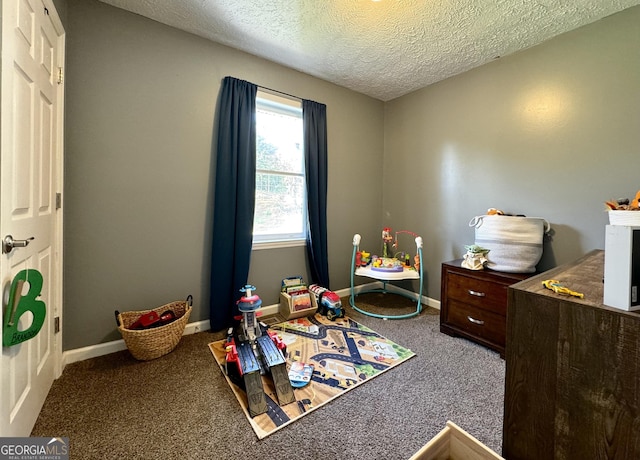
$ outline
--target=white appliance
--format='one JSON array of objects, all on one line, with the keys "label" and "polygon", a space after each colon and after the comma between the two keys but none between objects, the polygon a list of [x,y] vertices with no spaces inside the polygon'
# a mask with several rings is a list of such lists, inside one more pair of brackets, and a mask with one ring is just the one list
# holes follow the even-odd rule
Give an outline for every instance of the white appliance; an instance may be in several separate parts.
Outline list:
[{"label": "white appliance", "polygon": [[640,303],[638,297],[638,290],[640,283],[640,227],[634,226],[607,225],[605,239],[604,295],[604,305],[628,311],[640,310]]}]

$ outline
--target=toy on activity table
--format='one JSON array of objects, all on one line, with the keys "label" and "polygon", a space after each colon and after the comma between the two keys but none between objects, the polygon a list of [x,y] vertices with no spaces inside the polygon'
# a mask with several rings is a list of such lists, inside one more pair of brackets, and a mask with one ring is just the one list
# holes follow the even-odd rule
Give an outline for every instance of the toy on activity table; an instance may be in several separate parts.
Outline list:
[{"label": "toy on activity table", "polygon": [[[412,268],[411,263],[411,258],[409,254],[398,250],[398,235],[403,234],[408,234],[416,238],[420,237],[413,232],[404,230],[393,232],[391,228],[387,227],[382,229],[383,251],[383,256],[379,257],[374,254],[371,259],[372,270],[376,271],[397,272],[402,272],[405,268],[412,269],[419,271],[420,267],[420,258],[417,253],[414,257],[414,263]],[[394,237],[391,237],[392,233],[394,233]]]},{"label": "toy on activity table", "polygon": [[385,227],[382,231],[382,240],[383,244],[382,251],[382,258],[386,258],[390,257],[390,247],[392,243],[393,239],[391,236],[391,228],[387,227]]},{"label": "toy on activity table", "polygon": [[268,406],[262,383],[262,375],[269,373],[273,380],[279,404],[283,405],[295,402],[295,396],[288,377],[285,358],[286,354],[286,346],[277,333],[268,330],[267,326],[257,320],[262,302],[259,296],[253,293],[256,288],[250,284],[239,290],[244,294],[237,303],[238,309],[241,314],[235,319],[240,321],[239,326],[229,328],[225,345],[225,372],[233,382],[245,389],[247,396],[249,413],[252,417],[267,412]]},{"label": "toy on activity table", "polygon": [[364,267],[370,264],[372,259],[371,258],[371,253],[363,250],[361,251],[357,251],[356,254],[356,262],[355,262],[357,267]]},{"label": "toy on activity table", "polygon": [[309,290],[315,297],[318,308],[318,312],[333,321],[337,318],[344,317],[345,313],[341,303],[340,297],[334,292],[317,284],[312,284],[309,286]]},{"label": "toy on activity table", "polygon": [[556,280],[550,279],[541,281],[545,288],[552,290],[558,294],[574,296],[580,298],[584,298],[584,294],[571,290],[564,286],[560,284],[560,281]]},{"label": "toy on activity table", "polygon": [[402,272],[404,269],[404,265],[401,261],[394,257],[379,257],[375,256],[372,260],[372,270],[376,271],[395,272]]}]

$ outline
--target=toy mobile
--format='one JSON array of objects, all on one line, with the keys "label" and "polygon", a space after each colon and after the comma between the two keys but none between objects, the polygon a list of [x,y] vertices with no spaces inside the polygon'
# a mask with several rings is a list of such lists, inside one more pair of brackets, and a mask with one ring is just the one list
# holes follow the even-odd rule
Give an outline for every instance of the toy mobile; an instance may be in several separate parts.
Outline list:
[{"label": "toy mobile", "polygon": [[309,285],[309,290],[315,297],[318,308],[318,312],[323,315],[327,316],[328,319],[333,320],[340,317],[343,317],[345,313],[341,303],[340,298],[336,293],[316,284]]},{"label": "toy mobile", "polygon": [[284,405],[295,402],[295,396],[287,373],[285,357],[286,353],[286,346],[276,333],[268,330],[267,326],[257,320],[262,302],[258,295],[253,294],[254,286],[248,285],[239,290],[245,294],[237,303],[240,316],[235,319],[241,320],[237,328],[229,327],[225,350],[225,370],[230,379],[246,390],[249,412],[251,417],[267,412],[268,406],[262,383],[262,375],[269,373],[273,380],[279,404]]}]

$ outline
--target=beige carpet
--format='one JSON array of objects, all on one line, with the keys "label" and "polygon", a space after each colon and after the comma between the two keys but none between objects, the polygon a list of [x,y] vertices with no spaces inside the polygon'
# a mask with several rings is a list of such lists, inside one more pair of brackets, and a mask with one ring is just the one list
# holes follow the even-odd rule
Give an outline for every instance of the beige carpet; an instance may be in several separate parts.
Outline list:
[{"label": "beige carpet", "polygon": [[249,416],[246,393],[226,376],[224,369],[225,359],[224,340],[211,343],[209,347],[219,366],[257,436],[261,439],[286,426],[308,413],[321,407],[341,395],[402,363],[416,354],[347,317],[331,321],[319,314],[309,318],[296,319],[269,326],[273,330],[277,330],[287,345],[287,368],[295,361],[314,365],[314,371],[311,382],[302,388],[294,388],[296,402],[278,407],[272,380],[266,376],[262,377],[267,400],[274,409],[254,417]]},{"label": "beige carpet", "polygon": [[[127,350],[69,364],[53,385],[31,435],[43,437],[66,437],[70,439],[71,458],[85,460],[279,459],[368,460],[373,459],[406,460],[443,429],[449,419],[499,454],[502,444],[504,373],[505,364],[497,353],[463,339],[439,333],[439,312],[430,307],[417,317],[404,320],[386,320],[366,316],[351,308],[344,297],[342,302],[351,318],[413,351],[416,355],[399,366],[360,386],[261,440],[255,435],[221,371],[214,361],[208,345],[225,337],[226,331],[198,333],[184,336],[174,351],[156,360],[142,362],[135,360]],[[407,312],[416,308],[404,297],[366,293],[357,299],[381,313],[390,309],[401,311],[406,302]]]}]

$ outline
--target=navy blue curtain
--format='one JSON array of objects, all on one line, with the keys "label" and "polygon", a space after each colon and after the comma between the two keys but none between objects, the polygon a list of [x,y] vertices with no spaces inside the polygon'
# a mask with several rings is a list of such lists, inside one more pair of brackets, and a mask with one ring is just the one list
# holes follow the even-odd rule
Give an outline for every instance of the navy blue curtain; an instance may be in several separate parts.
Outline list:
[{"label": "navy blue curtain", "polygon": [[327,139],[326,116],[326,105],[304,99],[302,103],[303,113],[305,165],[306,171],[308,210],[307,251],[310,265],[312,281],[330,289],[329,278],[327,242],[327,219],[326,215],[327,203]]},{"label": "navy blue curtain", "polygon": [[255,198],[256,152],[255,106],[257,85],[230,77],[224,77],[219,103],[218,135],[214,206],[213,236],[211,270],[210,323],[212,331],[217,331],[228,327],[232,324],[236,301],[242,295],[239,291],[247,282],[251,254]]}]

